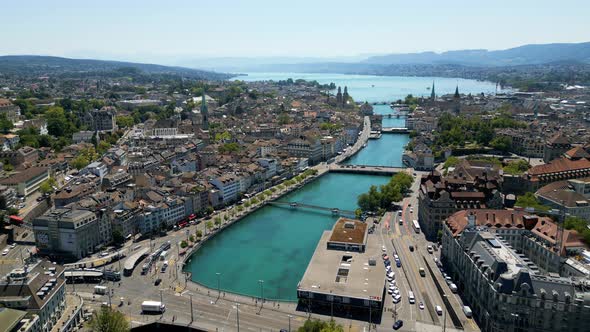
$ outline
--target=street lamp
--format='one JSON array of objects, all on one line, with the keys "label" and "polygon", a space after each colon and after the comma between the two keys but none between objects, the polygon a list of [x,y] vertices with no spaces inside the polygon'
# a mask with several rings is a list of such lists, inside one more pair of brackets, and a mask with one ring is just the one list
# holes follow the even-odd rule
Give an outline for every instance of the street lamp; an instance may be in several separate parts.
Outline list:
[{"label": "street lamp", "polygon": [[289,320],[288,328],[288,332],[291,332],[291,321],[292,315],[288,315],[288,322]]},{"label": "street lamp", "polygon": [[263,286],[264,280],[258,280],[259,284],[260,282],[261,294],[261,308],[262,308],[264,301]]},{"label": "street lamp", "polygon": [[217,277],[218,298],[220,297],[220,274],[222,274],[218,272],[216,273]]}]

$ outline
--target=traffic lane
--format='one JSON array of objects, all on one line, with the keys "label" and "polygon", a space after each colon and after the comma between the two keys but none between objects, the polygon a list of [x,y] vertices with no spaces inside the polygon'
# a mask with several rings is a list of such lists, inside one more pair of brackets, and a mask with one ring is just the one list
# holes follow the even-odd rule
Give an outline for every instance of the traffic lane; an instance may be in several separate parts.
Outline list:
[{"label": "traffic lane", "polygon": [[[425,249],[426,254],[424,254],[427,260],[427,264],[429,265],[433,272],[434,276],[438,281],[443,291],[444,295],[446,295],[453,309],[466,329],[468,325],[472,329],[470,330],[478,331],[479,329],[472,319],[465,316],[462,309],[464,304],[458,293],[453,293],[447,283],[439,269],[434,262],[435,254],[440,251],[435,251],[432,255],[428,254]],[[453,327],[453,323],[447,320],[447,326]],[[441,305],[444,311],[444,307],[442,304],[442,297],[441,299]],[[434,288],[434,280],[432,283]],[[438,291],[435,293],[439,294]]]},{"label": "traffic lane", "polygon": [[[123,305],[117,308],[133,320],[144,323],[162,318],[169,321],[181,322],[190,322],[190,298],[187,291],[183,296],[172,295],[167,292],[162,291],[162,299],[167,309],[164,315],[141,315],[141,302],[145,300],[160,300],[159,290],[150,290],[140,298],[135,298],[137,292],[142,290],[134,290],[130,288],[123,288],[115,292],[111,299],[113,306],[118,306],[120,296],[132,300],[130,305],[125,301]],[[216,297],[209,297],[194,293],[193,300],[193,313],[196,325],[203,321],[208,321],[216,328],[223,327],[234,306],[233,302],[223,300],[216,302]],[[261,327],[277,329],[284,328],[288,325],[288,314],[281,315],[264,308],[261,313],[259,307],[240,305],[240,326],[246,328],[250,327],[257,330]],[[94,296],[93,304],[98,307],[103,302],[108,302],[108,295]],[[292,327],[298,327],[297,321],[301,321],[300,317],[293,316]],[[88,293],[93,292],[93,286],[83,289]]]},{"label": "traffic lane", "polygon": [[[386,247],[389,258],[392,265],[392,271],[395,272],[395,283],[402,297],[402,301],[397,304],[393,303],[393,298],[391,294],[387,293],[388,294],[385,300],[383,318],[382,324],[393,323],[396,319],[402,317],[411,321],[413,321],[414,313],[411,307],[404,305],[403,298],[404,294],[407,294],[409,287],[403,275],[395,266],[394,256],[395,250],[385,227],[385,225],[382,226],[381,236],[382,244]],[[386,280],[386,288],[389,288],[389,282]]]},{"label": "traffic lane", "polygon": [[411,281],[413,286],[413,290],[416,300],[416,306],[419,302],[423,302],[425,306],[425,310],[421,310],[421,319],[428,322],[436,322],[436,316],[434,312],[434,306],[432,302],[433,300],[430,295],[427,288],[424,283],[423,279],[419,274],[419,269],[420,265],[416,262],[414,252],[410,252],[409,247],[412,244],[415,248],[415,243],[411,240],[409,236],[404,236],[398,240],[402,259],[402,266],[405,270],[408,277]]},{"label": "traffic lane", "polygon": [[[423,259],[424,255],[424,251],[420,248],[424,246],[420,243],[419,247],[415,248],[415,253],[414,257],[417,265],[425,269],[425,277],[418,276],[424,282],[425,291],[429,298],[433,306],[433,309],[438,305],[444,308],[442,298],[435,285],[434,282],[427,271],[426,264]],[[442,316],[440,316],[433,310],[432,313],[433,319],[442,325],[443,321]],[[438,319],[435,318],[438,317]]]}]

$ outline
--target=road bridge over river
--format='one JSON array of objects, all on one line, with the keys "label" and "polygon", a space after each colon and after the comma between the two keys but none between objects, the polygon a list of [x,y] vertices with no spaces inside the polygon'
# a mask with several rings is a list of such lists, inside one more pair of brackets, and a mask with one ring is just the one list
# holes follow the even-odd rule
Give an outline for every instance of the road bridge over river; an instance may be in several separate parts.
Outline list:
[{"label": "road bridge over river", "polygon": [[409,168],[401,167],[379,166],[359,165],[348,165],[332,164],[328,167],[330,172],[365,174],[374,175],[387,175],[391,176],[401,172],[405,172],[411,174],[413,169]]}]

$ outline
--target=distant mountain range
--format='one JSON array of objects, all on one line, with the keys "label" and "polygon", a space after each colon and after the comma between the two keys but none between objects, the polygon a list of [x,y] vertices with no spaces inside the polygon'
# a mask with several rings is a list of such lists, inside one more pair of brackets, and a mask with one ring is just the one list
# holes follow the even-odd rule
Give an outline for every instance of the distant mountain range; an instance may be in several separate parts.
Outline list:
[{"label": "distant mountain range", "polygon": [[585,43],[563,43],[547,44],[525,45],[504,50],[491,51],[485,50],[465,50],[451,51],[440,53],[429,52],[402,54],[394,54],[369,57],[361,63],[386,65],[397,64],[453,64],[479,66],[506,66],[531,65],[567,61],[572,61],[584,63],[590,63],[590,42]]},{"label": "distant mountain range", "polygon": [[214,80],[225,79],[232,76],[227,74],[183,67],[157,65],[153,64],[113,61],[82,59],[75,59],[50,56],[24,55],[11,55],[9,56],[0,56],[0,74],[41,75],[72,74],[99,73],[113,72],[130,69],[138,70],[146,74],[171,75],[177,75],[189,78]]},{"label": "distant mountain range", "polygon": [[277,71],[351,73],[379,73],[384,66],[418,66],[422,65],[433,66],[444,66],[453,65],[484,68],[489,67],[507,67],[564,63],[570,63],[590,64],[590,42],[584,43],[573,43],[526,45],[510,49],[493,51],[483,50],[459,50],[440,53],[430,52],[382,55],[373,56],[352,60],[352,57],[347,59],[320,59],[311,62],[309,58],[293,58],[288,61],[281,62],[276,60],[252,62],[244,61],[245,58],[234,58],[235,62],[231,63],[227,59],[223,59],[225,68],[231,67],[231,71]]}]

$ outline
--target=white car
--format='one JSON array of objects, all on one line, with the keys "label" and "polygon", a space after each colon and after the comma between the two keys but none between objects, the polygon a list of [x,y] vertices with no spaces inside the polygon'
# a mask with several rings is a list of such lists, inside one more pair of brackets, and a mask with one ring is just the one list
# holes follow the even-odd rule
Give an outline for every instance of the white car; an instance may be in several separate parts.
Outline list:
[{"label": "white car", "polygon": [[382,251],[385,252],[386,252],[386,247],[384,246],[382,246]]},{"label": "white car", "polygon": [[399,303],[401,300],[401,295],[397,295],[393,296],[393,300],[392,298],[393,303]]},{"label": "white car", "polygon": [[392,271],[391,271],[387,273],[387,277],[391,279],[394,279],[395,277],[395,273]]},{"label": "white car", "polygon": [[429,254],[433,254],[433,249],[431,245],[428,245],[427,248],[427,250]]},{"label": "white car", "polygon": [[424,310],[424,306],[423,302],[420,302],[419,304],[419,308],[420,310]]},{"label": "white car", "polygon": [[18,245],[16,243],[12,243],[10,246],[12,248],[14,248]]},{"label": "white car", "polygon": [[393,295],[397,296],[401,296],[400,295],[399,289],[395,289],[392,291]]},{"label": "white car", "polygon": [[6,256],[9,252],[9,249],[4,249],[2,252],[2,256]]}]

